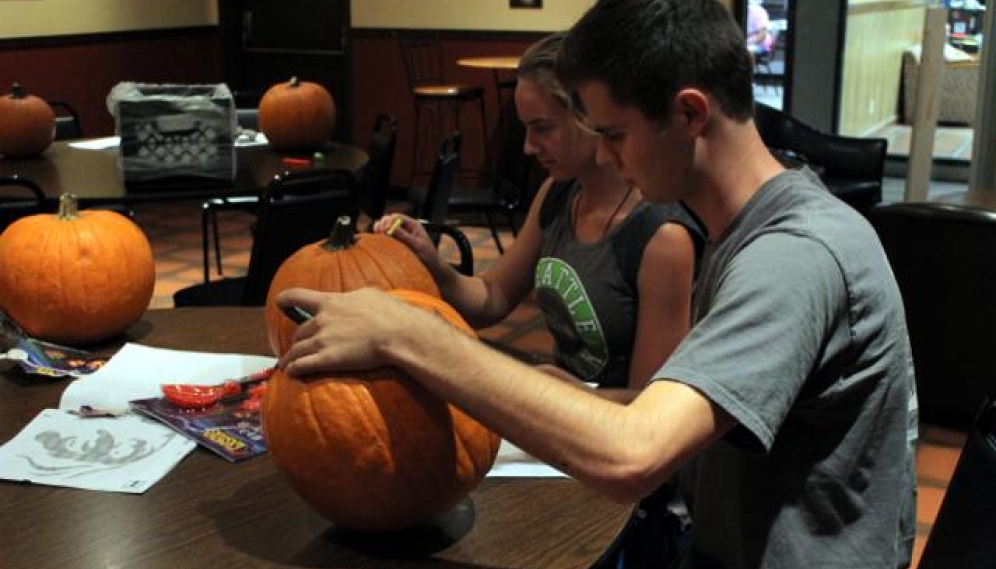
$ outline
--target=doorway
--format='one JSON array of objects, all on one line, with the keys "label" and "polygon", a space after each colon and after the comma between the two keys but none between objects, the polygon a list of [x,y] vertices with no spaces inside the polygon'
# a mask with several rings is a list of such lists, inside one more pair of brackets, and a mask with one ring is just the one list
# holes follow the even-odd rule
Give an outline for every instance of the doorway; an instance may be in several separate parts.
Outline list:
[{"label": "doorway", "polygon": [[226,81],[236,94],[238,106],[254,107],[267,88],[276,83],[288,81],[292,76],[321,84],[333,95],[337,109],[337,117],[334,138],[347,141],[351,132],[351,105],[348,99],[347,39],[350,23],[348,0],[327,0],[320,2],[309,0],[219,0],[219,19],[223,39]]}]

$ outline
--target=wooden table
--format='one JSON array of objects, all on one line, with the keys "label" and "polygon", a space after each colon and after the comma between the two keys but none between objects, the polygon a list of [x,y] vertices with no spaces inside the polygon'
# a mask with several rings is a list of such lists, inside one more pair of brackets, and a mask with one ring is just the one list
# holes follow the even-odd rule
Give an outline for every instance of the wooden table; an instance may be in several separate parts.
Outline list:
[{"label": "wooden table", "polygon": [[[297,498],[265,456],[232,464],[203,449],[196,449],[162,480],[141,496],[0,482],[0,566],[5,569],[90,568],[196,569],[282,567],[374,569],[385,568],[588,568],[617,539],[631,511],[570,479],[488,479],[450,513],[416,530],[386,534],[358,534],[336,529]],[[261,308],[226,307],[151,311],[125,335],[127,340],[159,347],[259,354],[268,354]],[[27,376],[4,363],[0,371],[0,441],[8,441],[43,408],[56,407],[66,381]]]},{"label": "wooden table", "polygon": [[[235,180],[230,181],[190,178],[126,184],[118,164],[118,149],[97,150],[76,148],[68,141],[54,142],[42,155],[25,158],[0,158],[0,176],[20,175],[39,184],[51,202],[55,203],[62,192],[68,191],[76,194],[82,203],[132,203],[136,202],[254,195],[276,175],[288,169],[282,160],[288,157],[310,157],[312,153],[294,154],[276,152],[267,145],[241,146],[236,148],[237,171]],[[361,149],[348,144],[328,142],[322,150],[325,156],[325,166],[329,168],[343,168],[358,172],[367,162],[367,153]]]}]

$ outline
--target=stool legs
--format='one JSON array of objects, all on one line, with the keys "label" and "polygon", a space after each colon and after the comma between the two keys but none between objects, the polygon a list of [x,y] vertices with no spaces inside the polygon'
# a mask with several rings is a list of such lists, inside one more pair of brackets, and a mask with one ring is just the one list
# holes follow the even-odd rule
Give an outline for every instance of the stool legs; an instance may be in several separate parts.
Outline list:
[{"label": "stool legs", "polygon": [[203,266],[203,276],[205,284],[210,281],[209,227],[214,240],[214,249],[217,271],[220,276],[223,276],[220,242],[220,234],[217,217],[217,213],[206,203],[202,205],[202,244]]}]

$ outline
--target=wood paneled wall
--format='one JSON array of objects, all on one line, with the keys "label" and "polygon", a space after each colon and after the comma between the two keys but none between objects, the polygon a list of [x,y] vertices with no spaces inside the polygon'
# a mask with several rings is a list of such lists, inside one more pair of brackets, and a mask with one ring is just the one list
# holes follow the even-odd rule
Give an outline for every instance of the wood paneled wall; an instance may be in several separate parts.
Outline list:
[{"label": "wood paneled wall", "polygon": [[853,0],[848,9],[840,112],[838,129],[842,135],[863,136],[896,120],[900,93],[901,65],[902,51],[911,45],[919,43],[922,33],[925,13],[924,2],[912,1],[866,1],[854,4]]},{"label": "wood paneled wall", "polygon": [[106,106],[106,97],[112,87],[121,80],[156,83],[216,83],[222,81],[220,43],[216,26],[199,28],[62,37],[0,43],[0,92],[6,93],[13,82],[18,81],[30,92],[49,100],[67,101],[78,110],[85,136],[105,136],[114,132],[114,121]]}]

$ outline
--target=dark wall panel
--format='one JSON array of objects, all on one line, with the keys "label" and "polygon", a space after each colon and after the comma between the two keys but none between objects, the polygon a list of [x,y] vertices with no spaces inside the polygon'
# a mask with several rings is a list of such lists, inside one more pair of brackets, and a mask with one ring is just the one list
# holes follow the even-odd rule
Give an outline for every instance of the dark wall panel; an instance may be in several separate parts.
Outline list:
[{"label": "dark wall panel", "polygon": [[[353,104],[353,141],[362,146],[367,144],[376,114],[381,112],[397,116],[399,123],[399,141],[392,173],[392,186],[407,186],[410,181],[412,146],[415,139],[413,101],[409,91],[403,62],[395,36],[390,31],[363,31],[352,36],[349,42],[350,66],[352,70],[351,93]],[[447,78],[451,81],[480,85],[486,88],[486,115],[489,134],[493,134],[500,115],[494,75],[490,70],[466,68],[455,64],[459,58],[473,56],[521,55],[540,35],[525,33],[517,36],[462,33],[447,34],[443,33],[441,37],[447,68]],[[471,168],[479,167],[484,159],[479,121],[468,104],[461,117],[461,130],[463,134],[463,166]],[[511,72],[501,72],[501,78],[511,78]],[[419,35],[427,32],[413,31],[408,33]],[[506,102],[511,94],[506,91]]]},{"label": "dark wall panel", "polygon": [[222,81],[220,46],[217,29],[212,27],[177,30],[94,35],[10,41],[0,44],[0,92],[8,93],[13,81],[20,82],[28,91],[49,100],[61,100],[72,104],[81,115],[81,122],[86,136],[101,136],[113,134],[114,119],[107,111],[105,100],[110,89],[119,81],[198,83],[214,83]]}]

